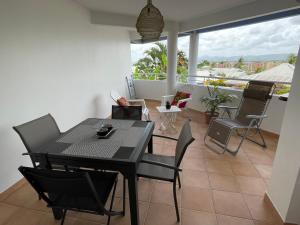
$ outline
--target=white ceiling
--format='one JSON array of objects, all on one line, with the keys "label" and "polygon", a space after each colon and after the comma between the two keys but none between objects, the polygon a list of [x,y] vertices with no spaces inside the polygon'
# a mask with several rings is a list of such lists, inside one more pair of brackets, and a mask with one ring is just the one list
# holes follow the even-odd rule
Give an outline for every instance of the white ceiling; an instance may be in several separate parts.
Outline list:
[{"label": "white ceiling", "polygon": [[[233,7],[245,4],[256,1],[257,0],[153,0],[153,4],[158,7],[166,20],[181,22],[201,16],[222,11]],[[146,4],[147,0],[75,0],[82,5],[90,10],[129,15],[137,16],[141,10]]]}]

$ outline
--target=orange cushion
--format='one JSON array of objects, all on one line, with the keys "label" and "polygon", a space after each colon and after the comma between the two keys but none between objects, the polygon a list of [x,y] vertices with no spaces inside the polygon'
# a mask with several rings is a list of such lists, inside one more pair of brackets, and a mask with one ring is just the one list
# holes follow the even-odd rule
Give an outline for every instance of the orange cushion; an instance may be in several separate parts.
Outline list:
[{"label": "orange cushion", "polygon": [[[190,98],[191,94],[189,93],[182,92],[178,91],[175,96],[171,104],[172,105],[177,105],[178,101],[183,99]],[[179,108],[184,108],[186,106],[186,102],[183,102],[179,104]]]},{"label": "orange cushion", "polygon": [[129,106],[129,104],[126,98],[124,97],[122,97],[118,99],[117,102],[119,106]]}]

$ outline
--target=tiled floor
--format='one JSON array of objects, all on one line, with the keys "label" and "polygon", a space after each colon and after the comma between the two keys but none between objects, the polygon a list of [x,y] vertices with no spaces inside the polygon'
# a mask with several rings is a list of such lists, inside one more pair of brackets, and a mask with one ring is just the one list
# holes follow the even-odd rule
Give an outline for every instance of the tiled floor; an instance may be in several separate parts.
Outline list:
[{"label": "tiled floor", "polygon": [[[240,151],[236,157],[227,154],[221,155],[210,150],[203,144],[203,139],[207,126],[201,113],[192,111],[183,113],[177,117],[177,124],[179,128],[188,115],[192,120],[191,124],[195,140],[188,150],[182,163],[183,172],[181,175],[183,187],[177,191],[181,215],[181,222],[177,224],[172,194],[172,184],[144,179],[139,179],[139,201],[141,224],[146,225],[171,225],[175,224],[188,225],[280,225],[280,220],[268,201],[264,201],[264,193],[272,172],[272,164],[278,139],[267,136],[268,149],[263,149],[256,145],[247,141],[243,145]],[[17,186],[0,196],[0,224],[15,225],[46,225],[59,224],[59,221],[55,221],[43,202],[38,200],[37,196],[26,182],[21,181]],[[105,224],[106,218],[94,215],[70,212],[67,216],[65,225],[88,225]],[[154,139],[154,152],[169,155],[174,155],[175,142],[158,139]],[[151,101],[148,103],[152,120],[157,121],[155,133],[161,133],[158,129],[160,116],[154,107],[159,103]],[[128,201],[126,217],[117,217],[112,220],[112,225],[125,225],[130,224]],[[117,197],[115,205],[116,210],[121,207],[121,200]],[[233,142],[237,142],[236,138]]]}]

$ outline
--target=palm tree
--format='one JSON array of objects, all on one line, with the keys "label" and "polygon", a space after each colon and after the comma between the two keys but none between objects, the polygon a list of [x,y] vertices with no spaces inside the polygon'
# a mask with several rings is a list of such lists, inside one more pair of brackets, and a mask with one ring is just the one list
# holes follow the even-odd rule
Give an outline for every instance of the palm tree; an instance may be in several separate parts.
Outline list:
[{"label": "palm tree", "polygon": [[[135,74],[138,78],[138,75],[142,75],[146,77],[150,74],[165,74],[167,71],[167,63],[168,65],[167,56],[167,46],[164,44],[156,41],[155,46],[144,52],[145,56],[145,57],[141,59],[134,65],[135,67],[134,76]],[[187,72],[188,60],[184,52],[182,51],[178,51],[177,54],[177,73],[180,74],[187,75]]]},{"label": "palm tree", "polygon": [[157,67],[159,67],[160,72],[165,73],[166,73],[167,67],[167,46],[161,43],[158,42],[154,44],[156,45],[150,49],[145,51],[146,58],[150,58],[151,59],[153,64]]}]

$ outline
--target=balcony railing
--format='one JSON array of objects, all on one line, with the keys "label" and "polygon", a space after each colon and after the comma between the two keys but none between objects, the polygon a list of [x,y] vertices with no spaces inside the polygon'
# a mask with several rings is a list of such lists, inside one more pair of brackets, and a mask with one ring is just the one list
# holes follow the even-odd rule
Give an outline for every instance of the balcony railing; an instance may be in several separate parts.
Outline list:
[{"label": "balcony railing", "polygon": [[[220,86],[237,89],[243,89],[246,85],[246,83],[254,79],[245,79],[229,77],[213,76],[201,76],[197,75],[197,76],[181,74],[177,74],[177,82],[186,83],[197,85],[209,85]],[[134,74],[134,79],[139,80],[158,80],[162,81],[167,79],[167,75],[164,73],[159,74],[155,73],[150,73],[148,74]],[[284,94],[289,93],[291,85],[291,82],[277,81],[269,81],[269,79],[268,82],[273,82],[277,85],[276,86],[275,94],[281,95]],[[262,81],[267,81],[267,80],[259,80]]]}]

